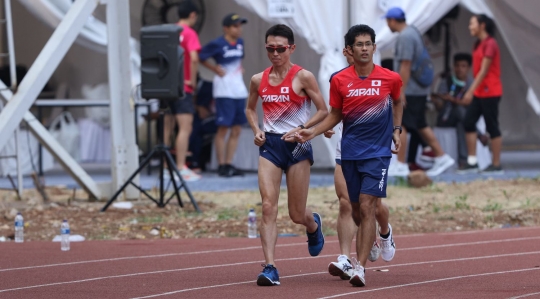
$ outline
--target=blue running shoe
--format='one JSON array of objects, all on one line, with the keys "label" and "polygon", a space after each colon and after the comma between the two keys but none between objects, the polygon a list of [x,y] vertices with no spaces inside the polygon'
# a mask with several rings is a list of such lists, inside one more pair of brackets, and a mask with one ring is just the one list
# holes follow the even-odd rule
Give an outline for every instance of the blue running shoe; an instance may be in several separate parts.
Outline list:
[{"label": "blue running shoe", "polygon": [[265,264],[261,265],[265,268],[263,270],[258,276],[257,281],[257,285],[262,286],[267,286],[280,285],[279,278],[278,270],[272,265],[271,264],[263,265]]},{"label": "blue running shoe", "polygon": [[322,230],[322,221],[320,215],[317,213],[313,213],[314,219],[315,221],[318,225],[317,231],[313,233],[311,233],[305,232],[307,233],[308,241],[308,250],[311,256],[318,256],[322,250],[324,245],[324,236]]}]

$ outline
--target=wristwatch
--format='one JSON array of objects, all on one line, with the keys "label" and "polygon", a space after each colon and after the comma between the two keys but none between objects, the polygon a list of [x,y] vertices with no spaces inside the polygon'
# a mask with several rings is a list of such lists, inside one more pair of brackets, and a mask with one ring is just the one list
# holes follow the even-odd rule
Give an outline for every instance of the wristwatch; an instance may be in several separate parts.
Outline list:
[{"label": "wristwatch", "polygon": [[301,124],[302,125],[297,126],[300,127],[301,129],[305,129],[305,126]]},{"label": "wristwatch", "polygon": [[399,132],[401,135],[402,131],[402,127],[400,126],[394,126],[393,129],[394,132],[395,130],[399,129]]}]

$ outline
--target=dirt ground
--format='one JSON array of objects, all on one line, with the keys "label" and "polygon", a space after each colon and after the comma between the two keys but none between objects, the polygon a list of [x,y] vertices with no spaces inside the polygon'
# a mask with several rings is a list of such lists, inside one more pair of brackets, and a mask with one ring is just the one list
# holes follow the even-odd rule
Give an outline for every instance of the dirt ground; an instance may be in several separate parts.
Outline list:
[{"label": "dirt ground", "polygon": [[[259,191],[225,192],[193,192],[203,213],[197,213],[184,195],[185,208],[181,208],[174,201],[164,208],[159,208],[148,199],[134,200],[132,209],[119,209],[111,206],[106,212],[99,212],[106,202],[88,202],[86,193],[58,187],[48,187],[46,191],[51,201],[44,203],[39,193],[31,189],[25,191],[22,200],[17,200],[14,191],[0,190],[0,241],[10,241],[13,237],[13,221],[17,212],[21,212],[25,220],[25,240],[49,241],[59,234],[61,221],[65,218],[69,220],[72,234],[82,235],[88,240],[109,240],[173,238],[247,237],[247,217],[249,208],[255,208],[260,219],[261,211]],[[452,231],[497,228],[515,226],[540,226],[540,178],[503,181],[486,180],[467,183],[438,183],[419,189],[399,184],[388,187],[388,198],[383,201],[390,207],[390,222],[396,234]],[[337,218],[339,207],[333,187],[309,189],[308,206],[322,215],[325,235],[336,235]],[[278,228],[279,234],[305,235],[304,227],[292,223],[288,216],[286,190],[282,190],[279,205]]]}]

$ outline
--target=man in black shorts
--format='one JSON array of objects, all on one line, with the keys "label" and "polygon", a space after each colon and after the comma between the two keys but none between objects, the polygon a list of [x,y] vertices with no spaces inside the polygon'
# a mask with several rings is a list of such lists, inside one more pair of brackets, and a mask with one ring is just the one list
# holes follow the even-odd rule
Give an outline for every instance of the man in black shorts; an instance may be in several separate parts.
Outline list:
[{"label": "man in black shorts", "polygon": [[421,53],[424,48],[422,37],[418,30],[413,25],[407,25],[404,11],[401,8],[395,7],[389,10],[386,15],[387,23],[392,32],[399,32],[395,47],[394,60],[394,71],[399,73],[406,88],[402,89],[402,93],[401,97],[404,102],[405,106],[403,114],[403,134],[400,135],[402,145],[398,155],[398,161],[390,165],[389,176],[407,176],[409,173],[409,168],[406,163],[407,141],[407,132],[417,131],[424,140],[432,149],[435,155],[434,164],[432,168],[427,171],[427,175],[432,176],[437,176],[453,165],[455,161],[443,151],[431,128],[427,125],[425,114],[427,96],[430,90],[429,86],[423,87],[411,77],[411,71],[412,67],[420,57]]},{"label": "man in black shorts", "polygon": [[[175,140],[176,164],[179,171],[185,181],[195,181],[202,178],[185,165],[186,155],[189,144],[189,139],[191,134],[195,109],[194,104],[194,94],[197,84],[198,54],[201,47],[197,33],[192,28],[196,23],[198,16],[198,8],[190,1],[183,1],[178,7],[178,12],[180,19],[178,23],[183,29],[179,37],[180,46],[184,49],[184,83],[185,97],[172,102],[170,107],[174,118],[167,115],[164,128],[164,143],[168,145],[171,132],[173,132],[175,121],[179,128],[179,132]],[[169,172],[164,172],[165,177],[169,177]],[[175,181],[179,180],[175,173]]]}]

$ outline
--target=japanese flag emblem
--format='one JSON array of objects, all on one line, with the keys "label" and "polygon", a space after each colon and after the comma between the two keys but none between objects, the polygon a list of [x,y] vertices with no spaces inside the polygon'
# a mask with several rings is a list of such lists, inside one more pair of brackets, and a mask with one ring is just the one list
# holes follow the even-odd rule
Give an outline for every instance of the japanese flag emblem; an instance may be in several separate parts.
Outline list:
[{"label": "japanese flag emblem", "polygon": [[289,87],[281,87],[281,93],[284,94],[288,94],[289,92]]},{"label": "japanese flag emblem", "polygon": [[371,86],[381,86],[381,80],[372,80],[371,83],[372,83]]}]

